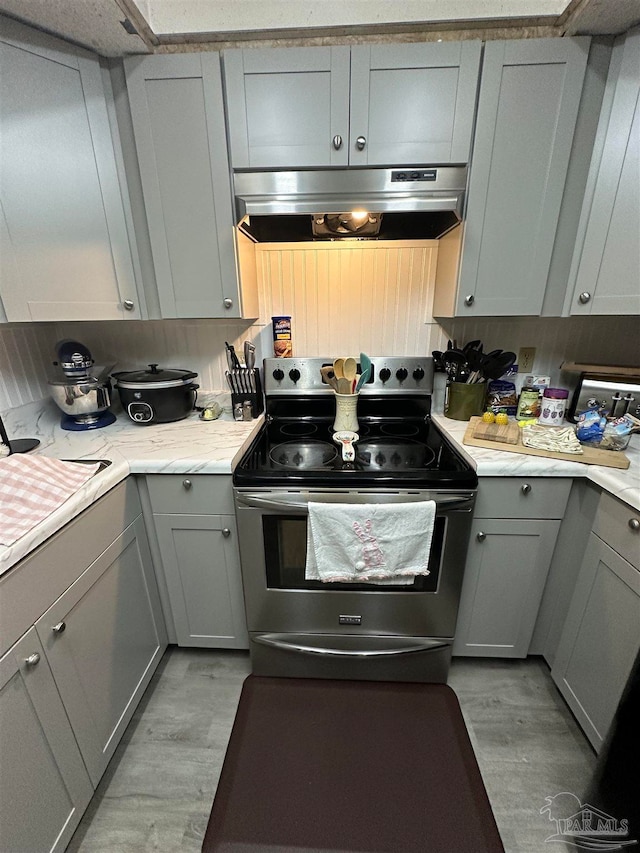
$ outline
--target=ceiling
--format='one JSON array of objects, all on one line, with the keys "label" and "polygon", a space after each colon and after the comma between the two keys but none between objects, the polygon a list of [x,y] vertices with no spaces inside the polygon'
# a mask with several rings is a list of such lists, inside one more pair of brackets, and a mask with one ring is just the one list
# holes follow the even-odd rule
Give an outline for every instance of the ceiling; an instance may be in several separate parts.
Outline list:
[{"label": "ceiling", "polygon": [[349,3],[339,0],[243,0],[237,3],[226,0],[0,0],[0,12],[76,43],[105,56],[114,57],[130,54],[184,50],[185,43],[201,44],[211,42],[230,44],[286,40],[302,43],[325,38],[362,39],[380,34],[429,33],[451,39],[476,29],[479,37],[501,38],[545,35],[618,34],[640,22],[640,0],[474,0],[353,0]]}]

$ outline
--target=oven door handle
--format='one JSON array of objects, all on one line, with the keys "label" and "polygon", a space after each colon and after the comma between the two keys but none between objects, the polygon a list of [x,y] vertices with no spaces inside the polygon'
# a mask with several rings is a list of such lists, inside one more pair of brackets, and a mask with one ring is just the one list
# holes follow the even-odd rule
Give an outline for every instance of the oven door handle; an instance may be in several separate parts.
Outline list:
[{"label": "oven door handle", "polygon": [[320,645],[309,645],[303,641],[286,639],[287,635],[275,634],[253,635],[252,640],[257,643],[283,650],[323,656],[327,657],[360,658],[390,657],[422,652],[436,651],[450,647],[450,641],[427,639],[414,640],[410,643],[392,647],[380,648],[341,649],[333,647],[324,647]]},{"label": "oven door handle", "polygon": [[[286,495],[280,496],[276,493],[268,497],[256,494],[237,493],[236,498],[239,506],[252,507],[278,511],[302,510],[307,512],[309,500],[313,500],[313,496],[309,498]],[[452,495],[450,496],[437,496],[435,500],[438,511],[471,506],[472,498],[468,495]],[[349,494],[337,496],[343,500],[330,502],[355,503],[349,500]],[[394,495],[385,496],[385,502],[394,503],[411,502],[413,501],[393,501]],[[374,495],[364,496],[363,502],[374,502]]]}]

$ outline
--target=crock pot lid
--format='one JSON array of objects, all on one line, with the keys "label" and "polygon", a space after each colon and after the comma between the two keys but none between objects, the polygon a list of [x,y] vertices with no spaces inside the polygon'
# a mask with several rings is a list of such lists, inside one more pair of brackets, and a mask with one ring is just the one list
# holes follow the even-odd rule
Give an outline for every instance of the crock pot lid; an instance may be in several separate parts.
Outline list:
[{"label": "crock pot lid", "polygon": [[187,384],[193,379],[197,377],[197,373],[180,369],[158,369],[158,364],[150,364],[147,370],[126,371],[113,374],[119,385],[126,388],[135,386],[152,387],[176,387]]}]

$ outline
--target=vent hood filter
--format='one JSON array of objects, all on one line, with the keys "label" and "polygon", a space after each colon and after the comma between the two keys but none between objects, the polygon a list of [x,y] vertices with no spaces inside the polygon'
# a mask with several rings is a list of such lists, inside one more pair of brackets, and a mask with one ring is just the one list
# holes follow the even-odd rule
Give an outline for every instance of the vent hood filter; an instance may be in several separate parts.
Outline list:
[{"label": "vent hood filter", "polygon": [[258,242],[301,241],[319,239],[436,239],[454,227],[462,218],[467,167],[435,167],[415,169],[361,169],[291,172],[275,172],[235,173],[234,178],[236,210],[240,227],[252,239]]}]

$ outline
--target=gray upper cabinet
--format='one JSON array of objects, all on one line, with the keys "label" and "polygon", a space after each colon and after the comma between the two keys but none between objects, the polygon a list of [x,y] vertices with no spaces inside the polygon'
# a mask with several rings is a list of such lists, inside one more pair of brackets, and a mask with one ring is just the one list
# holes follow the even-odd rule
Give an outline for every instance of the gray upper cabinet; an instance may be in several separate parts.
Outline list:
[{"label": "gray upper cabinet", "polygon": [[161,312],[164,318],[192,318],[257,316],[254,304],[241,304],[236,266],[231,192],[224,115],[219,53],[207,53],[138,57],[125,60],[125,74]]},{"label": "gray upper cabinet", "polygon": [[225,86],[231,158],[234,169],[251,168],[301,168],[313,166],[344,166],[348,164],[349,102],[349,71],[350,51],[348,47],[320,47],[322,48],[241,49],[224,51]]},{"label": "gray upper cabinet", "polygon": [[614,48],[580,224],[570,280],[574,285],[570,293],[570,303],[567,307],[570,314],[640,314],[640,30],[636,30],[617,42]]},{"label": "gray upper cabinet", "polygon": [[10,20],[0,19],[0,104],[2,173],[0,189],[2,262],[0,292],[8,321],[127,319],[140,317],[132,259],[101,70],[97,57]]},{"label": "gray upper cabinet", "polygon": [[351,48],[351,82],[349,163],[354,166],[434,163],[467,163],[469,159],[481,52],[481,41],[459,41],[458,42],[359,46]]},{"label": "gray upper cabinet", "polygon": [[582,91],[590,42],[590,38],[490,41],[485,48],[459,277],[448,308],[438,299],[435,311],[445,316],[538,315],[543,304]]},{"label": "gray upper cabinet", "polygon": [[225,81],[232,168],[291,168],[442,163],[466,163],[469,157],[481,48],[481,42],[469,42],[313,48],[238,50],[224,52]]}]

